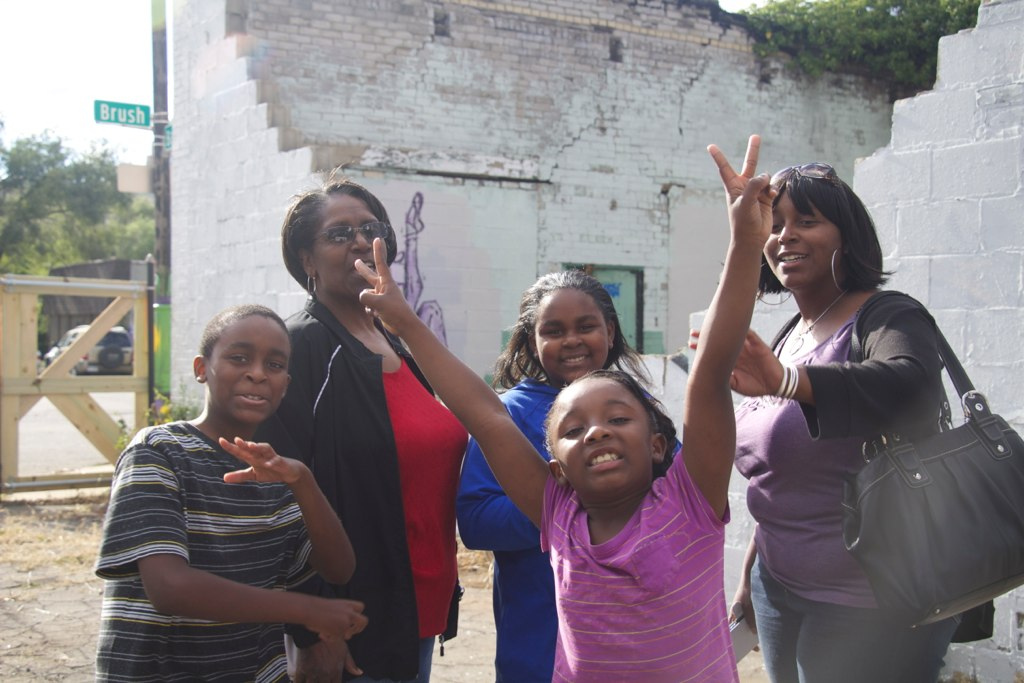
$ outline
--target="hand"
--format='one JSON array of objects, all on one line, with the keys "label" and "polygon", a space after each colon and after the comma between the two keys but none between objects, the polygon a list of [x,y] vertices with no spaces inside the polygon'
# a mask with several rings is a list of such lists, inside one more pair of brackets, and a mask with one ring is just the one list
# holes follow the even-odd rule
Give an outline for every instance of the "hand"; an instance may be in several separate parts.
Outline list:
[{"label": "hand", "polygon": [[297,650],[294,679],[295,683],[336,683],[342,680],[342,670],[347,671],[355,676],[363,675],[363,671],[357,666],[352,658],[346,641],[342,639],[337,639],[332,641],[320,641],[307,648]]},{"label": "hand", "polygon": [[385,246],[381,238],[376,238],[373,245],[374,265],[372,269],[360,259],[355,262],[356,269],[373,289],[363,290],[359,296],[360,302],[370,311],[374,312],[386,326],[400,336],[403,325],[418,318],[405,299],[401,287],[397,285],[387,264]]},{"label": "hand", "polygon": [[766,174],[755,176],[760,144],[760,136],[750,135],[742,172],[738,174],[734,171],[721,150],[716,145],[709,145],[708,150],[718,167],[726,193],[734,239],[751,240],[762,248],[771,234],[772,218],[772,202],[776,194],[775,190],[771,188],[770,177]]},{"label": "hand", "polygon": [[[769,347],[754,331],[748,330],[742,347],[730,377],[730,389],[745,396],[755,396],[774,395],[782,382],[783,374],[782,364]],[[690,349],[696,349],[699,339],[699,331],[691,330]]]},{"label": "hand", "polygon": [[748,330],[744,342],[730,378],[730,386],[732,390],[745,396],[772,396],[779,389],[784,373],[783,366],[767,344],[753,330]]},{"label": "hand", "polygon": [[757,632],[755,615],[751,599],[749,582],[742,582],[736,592],[730,607],[729,616],[729,622],[732,623],[737,620],[737,612],[741,610],[744,619],[748,624],[753,632]]},{"label": "hand", "polygon": [[292,484],[299,480],[309,470],[304,464],[296,460],[278,455],[270,444],[253,442],[236,437],[233,442],[221,437],[218,442],[225,451],[250,465],[247,469],[226,473],[223,480],[227,483],[242,483],[251,481],[262,482],[276,482]]},{"label": "hand", "polygon": [[364,630],[368,622],[368,618],[363,614],[364,603],[355,600],[341,599],[323,599],[312,619],[305,626],[319,635],[322,640],[331,641],[340,639],[347,640]]}]

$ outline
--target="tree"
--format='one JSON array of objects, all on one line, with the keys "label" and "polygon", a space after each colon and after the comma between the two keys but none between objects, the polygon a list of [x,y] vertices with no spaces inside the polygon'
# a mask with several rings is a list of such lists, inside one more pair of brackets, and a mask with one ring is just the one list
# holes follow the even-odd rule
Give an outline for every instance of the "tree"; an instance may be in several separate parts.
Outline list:
[{"label": "tree", "polygon": [[118,191],[116,185],[116,160],[110,150],[94,149],[84,155],[66,148],[61,139],[44,134],[16,140],[8,147],[0,140],[0,271],[45,274],[54,266],[100,258],[142,258],[152,250],[153,221],[151,205],[147,210],[144,200],[134,200]]},{"label": "tree", "polygon": [[87,241],[77,245],[77,250],[80,255],[78,260],[89,260],[109,258],[120,259],[141,259],[154,252],[155,237],[154,216],[154,206],[151,196],[134,196],[127,203],[114,206],[102,223],[93,228]]},{"label": "tree", "polygon": [[812,76],[826,71],[852,71],[864,73],[888,82],[893,99],[933,87],[936,74],[938,38],[975,26],[980,0],[906,0],[902,1],[848,0],[774,0],[759,8],[752,8],[743,12],[756,41],[755,53],[763,57],[780,52],[791,55],[796,66]]}]

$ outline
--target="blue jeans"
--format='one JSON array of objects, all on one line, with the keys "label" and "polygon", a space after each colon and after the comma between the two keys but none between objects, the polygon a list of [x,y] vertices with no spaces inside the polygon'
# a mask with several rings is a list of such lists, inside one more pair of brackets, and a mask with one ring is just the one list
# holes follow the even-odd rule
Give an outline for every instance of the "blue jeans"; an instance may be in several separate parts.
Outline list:
[{"label": "blue jeans", "polygon": [[373,679],[367,676],[361,676],[350,681],[349,683],[429,683],[431,671],[433,650],[434,650],[435,637],[428,637],[420,639],[419,652],[419,672],[416,678],[406,681],[395,681],[391,679]]},{"label": "blue jeans", "polygon": [[943,664],[943,659],[957,624],[957,617],[913,629],[893,624],[877,609],[851,607],[807,600],[790,591],[771,576],[758,559],[751,572],[751,591],[760,645],[766,669],[773,683],[935,683]]}]

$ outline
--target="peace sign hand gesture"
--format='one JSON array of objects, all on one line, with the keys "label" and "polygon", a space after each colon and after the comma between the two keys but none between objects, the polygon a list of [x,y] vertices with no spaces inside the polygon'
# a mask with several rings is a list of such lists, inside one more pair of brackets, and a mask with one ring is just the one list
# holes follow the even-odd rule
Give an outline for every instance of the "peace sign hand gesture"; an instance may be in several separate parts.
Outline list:
[{"label": "peace sign hand gesture", "polygon": [[716,163],[726,192],[730,218],[734,240],[752,240],[762,249],[770,234],[772,222],[772,202],[776,193],[771,187],[770,178],[767,174],[755,175],[759,154],[761,138],[757,135],[750,135],[748,146],[742,170],[738,175],[731,166],[724,154],[716,145],[709,145],[708,150]]},{"label": "peace sign hand gesture", "polygon": [[368,310],[377,314],[384,324],[399,336],[403,336],[403,330],[407,328],[410,322],[416,322],[418,318],[404,297],[402,289],[395,281],[386,260],[386,249],[382,239],[375,238],[373,244],[373,267],[360,259],[356,261],[355,268],[371,287],[362,291],[359,296],[359,300]]}]

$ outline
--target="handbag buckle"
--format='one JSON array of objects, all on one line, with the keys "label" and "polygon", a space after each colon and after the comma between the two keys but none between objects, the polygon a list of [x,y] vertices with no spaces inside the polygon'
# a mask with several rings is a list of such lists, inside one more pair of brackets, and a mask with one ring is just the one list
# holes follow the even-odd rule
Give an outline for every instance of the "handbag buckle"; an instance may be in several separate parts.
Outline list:
[{"label": "handbag buckle", "polygon": [[953,429],[953,425],[952,412],[948,398],[944,397],[940,404],[940,410],[939,427],[940,431],[948,431]]},{"label": "handbag buckle", "polygon": [[993,416],[988,407],[987,401],[983,394],[975,390],[970,390],[963,395],[962,400],[964,412],[968,423],[973,424],[974,430],[996,459],[1006,457],[1011,454],[1011,449],[1002,429],[1001,420]]},{"label": "handbag buckle", "polygon": [[964,416],[967,421],[981,419],[988,411],[985,402],[985,398],[972,389],[966,392],[962,395],[961,400]]},{"label": "handbag buckle", "polygon": [[888,453],[890,460],[893,464],[895,469],[905,481],[908,487],[912,489],[931,485],[932,478],[923,464],[916,448],[912,442],[903,447],[891,449]]},{"label": "handbag buckle", "polygon": [[887,448],[887,440],[883,433],[873,439],[865,441],[862,445],[862,456],[866,464],[869,463],[883,451]]}]

